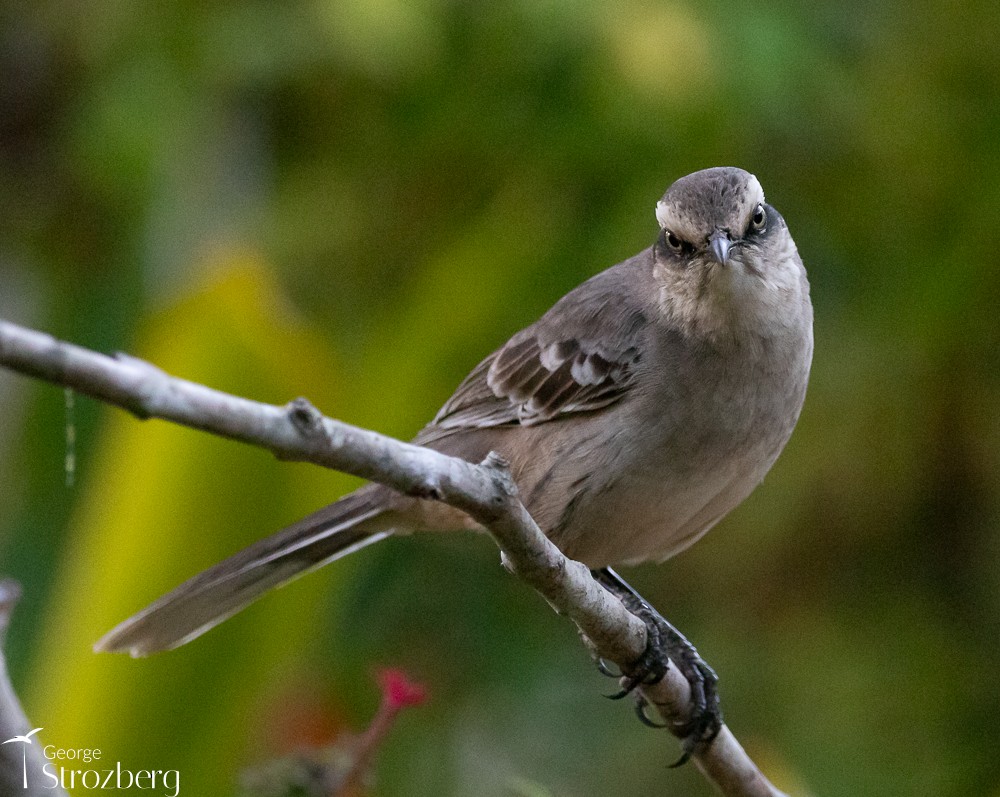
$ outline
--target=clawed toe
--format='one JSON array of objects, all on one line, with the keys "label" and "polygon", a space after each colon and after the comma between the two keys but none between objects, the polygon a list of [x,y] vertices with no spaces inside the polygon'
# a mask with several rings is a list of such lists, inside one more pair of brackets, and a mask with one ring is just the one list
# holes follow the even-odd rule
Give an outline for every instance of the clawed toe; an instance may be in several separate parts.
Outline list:
[{"label": "clawed toe", "polygon": [[621,672],[611,668],[606,660],[601,657],[597,657],[596,662],[598,670],[601,674],[611,678],[619,679],[624,676]]},{"label": "clawed toe", "polygon": [[635,709],[636,715],[641,723],[653,729],[661,729],[669,727],[666,723],[661,723],[654,720],[648,715],[647,711],[650,705],[649,701],[645,697],[638,693],[636,693]]},{"label": "clawed toe", "polygon": [[[682,740],[683,755],[671,766],[678,767],[687,762],[692,755],[706,748],[718,735],[723,723],[717,688],[718,677],[689,641],[612,571],[604,570],[595,573],[599,580],[623,601],[627,608],[643,620],[647,627],[647,645],[643,655],[624,671],[621,691],[608,697],[619,700],[630,694],[637,694],[636,714],[644,725],[658,728],[667,727]],[[691,691],[691,717],[684,725],[666,725],[655,722],[648,716],[649,701],[634,691],[641,686],[654,684],[663,678],[671,662],[687,681]],[[603,674],[614,675],[605,661],[598,659],[598,666]]]}]

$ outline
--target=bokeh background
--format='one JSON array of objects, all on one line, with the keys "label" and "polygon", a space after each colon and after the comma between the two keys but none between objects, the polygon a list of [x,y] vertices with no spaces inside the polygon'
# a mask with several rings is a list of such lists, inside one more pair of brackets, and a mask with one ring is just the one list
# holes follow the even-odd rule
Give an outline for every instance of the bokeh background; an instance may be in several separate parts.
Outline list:
[{"label": "bokeh background", "polygon": [[[718,672],[729,725],[778,783],[803,795],[1000,795],[1000,360],[997,208],[1000,204],[1000,6],[991,1],[797,3],[366,0],[146,2],[42,2],[0,4],[0,315],[100,350],[127,350],[179,375],[275,404],[306,394],[328,414],[405,438],[413,434],[481,357],[583,279],[649,245],[656,231],[652,207],[670,181],[697,168],[730,163],[755,172],[788,222],[812,277],[817,341],[811,390],[796,434],[766,483],[702,542],[670,563],[628,570],[627,576],[693,639]],[[142,423],[77,396],[75,485],[66,486],[64,391],[0,372],[0,571],[23,582],[26,594],[5,647],[30,717],[58,747],[99,747],[131,767],[180,769],[183,795],[233,795],[239,771],[296,746],[365,727],[379,700],[372,670],[397,665],[429,686],[431,702],[404,715],[379,757],[373,795],[709,795],[693,769],[667,771],[677,746],[599,695],[613,685],[596,673],[569,625],[500,567],[495,545],[475,536],[391,540],[293,584],[181,650],[139,661],[89,652],[101,633],[184,578],[350,489],[353,480],[159,422]]]}]

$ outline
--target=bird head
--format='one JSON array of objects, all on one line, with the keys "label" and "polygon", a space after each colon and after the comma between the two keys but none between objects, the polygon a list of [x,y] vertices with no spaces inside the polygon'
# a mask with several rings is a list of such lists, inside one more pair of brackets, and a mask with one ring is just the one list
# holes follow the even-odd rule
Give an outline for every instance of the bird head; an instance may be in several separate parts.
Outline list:
[{"label": "bird head", "polygon": [[763,189],[755,176],[741,169],[732,167],[718,167],[696,172],[681,178],[673,183],[656,206],[656,216],[661,229],[657,245],[657,255],[662,260],[680,267],[691,265],[693,261],[706,267],[727,265],[755,258],[738,257],[742,253],[752,253],[760,244],[772,223],[777,223],[780,218],[765,202]]},{"label": "bird head", "polygon": [[655,208],[660,231],[652,252],[663,290],[665,310],[686,326],[727,329],[735,333],[747,327],[781,323],[789,309],[782,296],[806,290],[801,261],[781,214],[766,203],[760,181],[753,175],[736,167],[718,167],[695,172],[673,182]]}]

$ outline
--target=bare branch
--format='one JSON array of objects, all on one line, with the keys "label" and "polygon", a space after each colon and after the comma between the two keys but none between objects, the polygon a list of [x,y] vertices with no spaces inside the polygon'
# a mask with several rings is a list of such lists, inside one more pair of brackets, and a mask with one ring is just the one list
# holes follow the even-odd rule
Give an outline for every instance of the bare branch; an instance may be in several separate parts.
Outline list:
[{"label": "bare branch", "polygon": [[[645,652],[646,626],[593,579],[587,566],[567,558],[546,538],[518,498],[517,489],[502,458],[494,454],[478,465],[324,417],[303,398],[281,407],[251,401],[170,376],[146,362],[126,355],[106,356],[0,320],[0,365],[59,384],[128,410],[141,419],[158,418],[269,449],[280,458],[314,463],[383,483],[407,494],[436,499],[465,511],[489,531],[500,546],[506,566],[542,594],[555,609],[571,618],[601,657],[625,670]],[[708,749],[695,753],[696,764],[724,795],[732,797],[782,797],[755,766],[725,726]],[[684,726],[690,715],[690,690],[686,679],[672,666],[660,682],[642,688],[645,697],[672,727]]]}]

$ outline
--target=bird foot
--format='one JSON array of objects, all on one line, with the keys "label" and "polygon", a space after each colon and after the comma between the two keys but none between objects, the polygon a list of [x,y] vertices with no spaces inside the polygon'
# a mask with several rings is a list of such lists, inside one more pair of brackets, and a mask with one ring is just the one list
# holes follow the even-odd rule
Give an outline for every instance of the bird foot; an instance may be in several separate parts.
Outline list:
[{"label": "bird foot", "polygon": [[611,699],[620,699],[632,694],[637,694],[637,713],[645,725],[658,726],[647,716],[648,701],[635,691],[641,686],[654,684],[663,678],[672,662],[690,685],[692,706],[689,721],[669,726],[672,733],[682,740],[683,755],[672,766],[681,766],[695,753],[708,747],[718,734],[723,723],[717,688],[718,677],[711,667],[704,661],[690,642],[613,571],[605,569],[593,573],[598,581],[621,600],[630,611],[645,622],[647,629],[647,644],[643,655],[620,674],[612,673],[602,661],[600,668],[607,675],[621,675],[623,688]]}]

